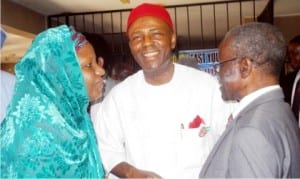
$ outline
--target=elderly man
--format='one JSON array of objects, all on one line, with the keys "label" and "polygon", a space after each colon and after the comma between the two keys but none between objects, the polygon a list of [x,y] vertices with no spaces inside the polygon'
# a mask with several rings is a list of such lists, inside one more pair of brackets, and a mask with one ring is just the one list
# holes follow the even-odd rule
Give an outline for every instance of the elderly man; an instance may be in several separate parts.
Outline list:
[{"label": "elderly man", "polygon": [[236,100],[240,101],[239,105],[230,118],[229,122],[225,131],[216,144],[206,161],[198,178],[203,178],[210,177],[215,178],[219,177],[224,178],[241,178],[245,177],[250,178],[283,178],[300,177],[300,157],[299,153],[300,149],[300,130],[297,125],[293,114],[289,105],[284,102],[284,96],[282,90],[278,84],[278,80],[285,57],[286,53],[286,46],[284,38],[281,32],[272,25],[264,23],[252,23],[236,27],[228,32],[219,47],[219,63],[216,67],[221,85],[222,97],[227,100]]},{"label": "elderly man", "polygon": [[[127,26],[127,33],[129,40],[129,45],[133,56],[142,69],[115,86],[104,100],[99,110],[95,124],[101,155],[103,159],[104,166],[110,177],[116,176],[123,178],[197,178],[199,170],[216,140],[221,134],[225,128],[226,124],[225,120],[230,113],[228,107],[222,100],[217,80],[208,74],[192,68],[172,63],[171,56],[176,44],[176,37],[170,15],[164,7],[153,4],[142,4],[132,10],[129,16]],[[199,137],[204,134],[202,129],[209,129],[204,137]]]}]

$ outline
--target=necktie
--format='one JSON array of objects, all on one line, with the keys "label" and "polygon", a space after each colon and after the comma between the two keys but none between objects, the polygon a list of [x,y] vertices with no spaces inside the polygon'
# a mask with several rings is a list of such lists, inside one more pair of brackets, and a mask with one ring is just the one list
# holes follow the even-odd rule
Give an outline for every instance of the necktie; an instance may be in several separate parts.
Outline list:
[{"label": "necktie", "polygon": [[292,107],[293,113],[295,114],[297,122],[299,118],[300,102],[300,80],[298,80],[295,90],[295,91]]},{"label": "necktie", "polygon": [[233,120],[233,115],[231,113],[228,119],[228,123],[232,122],[234,119]]},{"label": "necktie", "polygon": [[231,113],[229,117],[228,116],[228,121],[226,126],[228,126],[234,119],[233,120],[233,115]]}]

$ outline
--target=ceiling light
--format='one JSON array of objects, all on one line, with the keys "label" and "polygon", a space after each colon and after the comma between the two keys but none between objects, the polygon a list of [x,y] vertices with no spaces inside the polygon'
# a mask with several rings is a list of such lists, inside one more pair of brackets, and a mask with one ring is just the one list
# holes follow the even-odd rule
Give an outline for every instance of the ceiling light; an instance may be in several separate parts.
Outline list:
[{"label": "ceiling light", "polygon": [[123,4],[127,4],[125,3],[129,4],[130,2],[130,0],[120,0]]}]

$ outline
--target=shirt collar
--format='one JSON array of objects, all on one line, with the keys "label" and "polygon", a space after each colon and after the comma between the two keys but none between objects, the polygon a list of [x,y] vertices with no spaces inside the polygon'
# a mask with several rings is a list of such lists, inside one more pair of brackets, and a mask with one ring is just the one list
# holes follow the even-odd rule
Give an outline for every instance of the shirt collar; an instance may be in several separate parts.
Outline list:
[{"label": "shirt collar", "polygon": [[273,90],[280,89],[280,86],[278,85],[274,85],[266,87],[265,87],[255,91],[249,94],[242,98],[237,107],[232,114],[234,119],[246,106],[247,106],[253,101],[262,95]]}]

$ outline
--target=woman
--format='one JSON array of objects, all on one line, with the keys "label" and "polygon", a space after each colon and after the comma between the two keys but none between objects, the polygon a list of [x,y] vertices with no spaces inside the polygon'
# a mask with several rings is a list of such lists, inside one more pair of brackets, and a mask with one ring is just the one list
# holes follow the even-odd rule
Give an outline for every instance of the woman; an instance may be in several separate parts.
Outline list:
[{"label": "woman", "polygon": [[46,178],[50,177],[95,178],[103,178],[104,176],[101,159],[98,152],[97,143],[94,132],[87,110],[89,102],[101,97],[102,95],[104,69],[97,65],[94,49],[82,34],[76,32],[65,25],[57,27],[49,29],[39,34],[34,40],[31,46],[25,55],[15,67],[16,79],[16,84],[12,100],[7,110],[6,116],[1,126],[1,177],[9,178],[32,177],[41,177]]}]

